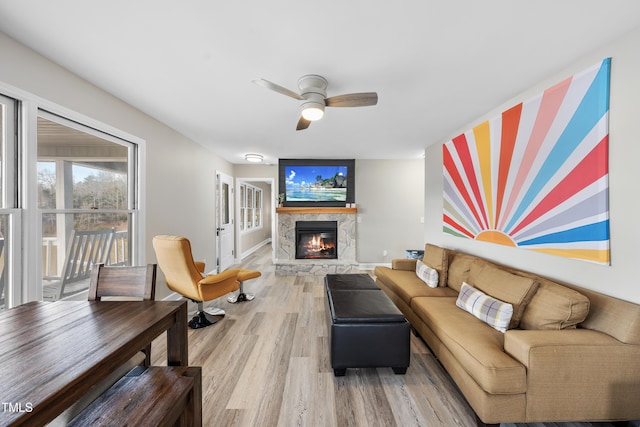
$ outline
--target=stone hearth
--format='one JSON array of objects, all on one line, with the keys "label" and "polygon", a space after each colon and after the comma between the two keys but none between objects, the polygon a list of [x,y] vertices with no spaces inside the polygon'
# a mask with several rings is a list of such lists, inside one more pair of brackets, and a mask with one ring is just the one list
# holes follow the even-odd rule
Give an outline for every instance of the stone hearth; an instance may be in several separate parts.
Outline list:
[{"label": "stone hearth", "polygon": [[[278,225],[276,260],[276,275],[316,275],[348,273],[359,273],[358,264],[356,260],[356,208],[278,208],[277,213],[277,227]],[[296,221],[336,221],[338,232],[338,259],[295,259],[295,237],[296,233],[295,229]]]}]

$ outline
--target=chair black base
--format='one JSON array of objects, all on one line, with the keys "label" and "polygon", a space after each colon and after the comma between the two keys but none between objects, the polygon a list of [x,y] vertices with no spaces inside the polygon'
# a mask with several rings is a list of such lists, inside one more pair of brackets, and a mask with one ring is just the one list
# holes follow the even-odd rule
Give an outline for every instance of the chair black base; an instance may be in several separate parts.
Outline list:
[{"label": "chair black base", "polygon": [[197,329],[206,327],[212,325],[216,323],[224,317],[224,315],[218,316],[210,315],[204,311],[200,311],[188,322],[188,326],[193,329]]}]

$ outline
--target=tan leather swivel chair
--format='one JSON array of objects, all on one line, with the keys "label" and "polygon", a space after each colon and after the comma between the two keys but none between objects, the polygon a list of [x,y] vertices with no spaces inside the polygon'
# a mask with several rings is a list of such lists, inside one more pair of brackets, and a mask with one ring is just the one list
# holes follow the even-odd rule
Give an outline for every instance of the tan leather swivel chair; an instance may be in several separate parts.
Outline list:
[{"label": "tan leather swivel chair", "polygon": [[213,312],[209,313],[204,310],[203,302],[212,300],[239,289],[238,274],[241,270],[237,269],[232,269],[216,274],[204,276],[205,263],[194,261],[189,240],[184,237],[164,235],[158,235],[153,238],[153,245],[158,264],[164,275],[167,286],[174,291],[197,303],[198,307],[197,313],[189,323],[189,327],[195,329],[205,327],[215,323],[225,315],[224,311],[217,309]]}]

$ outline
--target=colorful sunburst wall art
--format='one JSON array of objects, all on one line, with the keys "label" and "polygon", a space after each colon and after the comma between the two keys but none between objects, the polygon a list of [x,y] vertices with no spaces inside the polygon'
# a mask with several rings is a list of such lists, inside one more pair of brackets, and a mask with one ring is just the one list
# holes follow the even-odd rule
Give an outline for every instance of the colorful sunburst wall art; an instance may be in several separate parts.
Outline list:
[{"label": "colorful sunburst wall art", "polygon": [[610,263],[608,188],[608,128],[610,69],[611,57],[547,89],[538,96],[504,111],[501,115],[483,123],[443,144],[444,197],[443,204],[443,231],[451,235],[537,251],[606,265]]}]

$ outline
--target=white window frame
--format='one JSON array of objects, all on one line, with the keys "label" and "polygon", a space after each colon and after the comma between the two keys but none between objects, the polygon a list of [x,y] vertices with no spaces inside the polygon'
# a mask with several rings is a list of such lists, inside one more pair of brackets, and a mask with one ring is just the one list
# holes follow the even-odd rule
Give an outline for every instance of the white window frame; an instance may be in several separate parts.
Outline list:
[{"label": "white window frame", "polygon": [[[240,219],[240,233],[247,233],[258,230],[263,229],[263,190],[260,188],[247,183],[242,183],[239,185],[240,189],[240,201],[239,205]],[[256,213],[259,212],[260,223],[256,225]],[[249,199],[251,199],[251,206],[249,206]],[[259,198],[255,196],[259,194]]]},{"label": "white window frame", "polygon": [[7,217],[8,227],[3,249],[4,253],[4,309],[20,305],[22,300],[22,290],[18,284],[22,283],[21,274],[21,269],[16,267],[22,264],[21,238],[22,234],[22,211],[16,208],[17,184],[16,180],[18,175],[18,161],[9,164],[8,159],[17,159],[16,151],[18,142],[15,137],[18,123],[15,117],[19,115],[20,102],[5,92],[0,92],[1,101],[8,106],[6,114],[0,115],[0,120],[3,120],[2,129],[3,134],[0,138],[6,138],[6,143],[2,145],[2,157],[3,161],[2,170],[2,199],[0,203],[0,215]]},{"label": "white window frame", "polygon": [[42,212],[38,207],[37,156],[37,120],[40,110],[42,110],[133,144],[137,147],[129,161],[129,175],[134,182],[132,188],[136,189],[128,197],[133,198],[131,206],[137,211],[131,218],[131,237],[134,241],[130,255],[132,265],[141,265],[146,258],[146,208],[145,204],[146,184],[145,177],[146,141],[138,137],[23,90],[0,81],[0,94],[17,100],[20,105],[18,109],[20,114],[18,154],[20,161],[18,168],[20,172],[16,184],[21,189],[18,199],[18,206],[12,212],[14,220],[12,233],[20,239],[21,251],[13,243],[17,256],[13,256],[13,285],[10,291],[6,290],[9,283],[5,283],[5,293],[10,292],[10,299],[7,303],[7,309],[30,301],[42,300],[42,262],[33,262],[42,258]]}]

